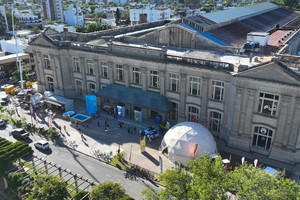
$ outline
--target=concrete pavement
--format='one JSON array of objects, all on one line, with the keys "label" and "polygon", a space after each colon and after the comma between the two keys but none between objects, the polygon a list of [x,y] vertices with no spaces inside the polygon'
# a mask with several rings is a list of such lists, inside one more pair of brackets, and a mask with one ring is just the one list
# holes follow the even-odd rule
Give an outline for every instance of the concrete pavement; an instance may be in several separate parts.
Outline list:
[{"label": "concrete pavement", "polygon": [[[125,153],[127,161],[157,173],[161,173],[161,167],[159,163],[159,157],[161,157],[163,165],[162,169],[163,171],[172,167],[175,165],[169,161],[165,155],[160,154],[158,150],[162,136],[150,143],[147,139],[146,146],[146,153],[141,153],[139,141],[139,131],[151,125],[156,125],[154,123],[150,124],[149,120],[148,122],[138,123],[128,119],[113,119],[113,116],[105,113],[100,113],[100,116],[96,118],[85,128],[81,127],[81,131],[79,132],[75,126],[66,120],[59,118],[55,118],[55,123],[62,127],[66,126],[66,131],[62,130],[65,145],[66,145],[70,148],[74,148],[75,150],[96,158],[93,152],[109,153],[111,152],[115,155],[119,149]],[[137,127],[136,133],[128,133],[127,127]],[[105,131],[105,120],[108,119],[110,126],[108,131]],[[124,124],[123,128],[118,127],[121,120]],[[80,133],[81,132],[83,133],[83,139]],[[98,127],[98,122],[100,123],[100,127]]]},{"label": "concrete pavement", "polygon": [[[118,119],[114,119],[112,115],[108,114],[101,110],[98,117],[94,118],[92,122],[86,127],[81,126],[80,131],[68,120],[64,120],[61,116],[55,115],[54,119],[53,126],[62,127],[66,126],[66,130],[62,128],[61,132],[63,136],[63,141],[66,146],[80,152],[92,157],[97,158],[94,152],[97,152],[109,154],[111,152],[115,155],[119,149],[126,154],[126,160],[156,173],[160,173],[175,166],[173,163],[169,161],[167,157],[158,151],[162,136],[150,142],[147,139],[146,144],[146,153],[141,153],[139,141],[140,136],[139,132],[147,127],[152,126],[158,129],[158,124],[155,124],[154,120],[145,120],[140,123],[127,118]],[[76,100],[74,102],[74,112],[85,114],[85,102]],[[37,125],[41,126],[45,126],[45,123],[48,122],[48,117],[40,113],[39,117],[42,122]],[[136,127],[136,133],[128,133],[128,127]],[[105,132],[105,123],[106,119],[109,123],[109,130]],[[124,122],[123,128],[118,127],[120,122]],[[159,157],[161,157],[162,163],[162,167],[160,166]],[[27,121],[30,122],[30,118],[27,113]],[[83,138],[81,135],[82,132]]]}]

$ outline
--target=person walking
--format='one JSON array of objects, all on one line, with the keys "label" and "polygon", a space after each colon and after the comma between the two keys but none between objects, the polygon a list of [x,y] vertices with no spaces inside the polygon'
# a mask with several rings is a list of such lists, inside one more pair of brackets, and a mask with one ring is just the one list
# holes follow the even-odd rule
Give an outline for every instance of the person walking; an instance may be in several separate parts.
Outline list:
[{"label": "person walking", "polygon": [[100,123],[98,119],[97,123],[98,127],[100,127]]}]

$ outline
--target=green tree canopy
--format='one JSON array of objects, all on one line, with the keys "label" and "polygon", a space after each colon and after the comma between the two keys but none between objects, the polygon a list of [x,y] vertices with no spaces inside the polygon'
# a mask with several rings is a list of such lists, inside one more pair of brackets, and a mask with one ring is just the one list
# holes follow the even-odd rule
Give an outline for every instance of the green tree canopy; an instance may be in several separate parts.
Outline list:
[{"label": "green tree canopy", "polygon": [[44,200],[63,200],[68,198],[69,194],[67,190],[67,182],[60,178],[52,176],[36,176],[34,180],[32,191],[33,192],[27,195],[26,194],[26,199],[29,200],[43,199]]},{"label": "green tree canopy", "polygon": [[115,200],[119,199],[126,198],[128,199],[128,195],[125,194],[125,191],[120,184],[112,182],[105,182],[98,185],[93,188],[90,194],[90,198],[92,199],[111,200]]},{"label": "green tree canopy", "polygon": [[[11,11],[7,10],[6,12],[6,16],[8,25],[10,31],[12,31],[12,15]],[[18,17],[17,19],[14,15],[14,30],[18,30],[19,28],[19,22]]]},{"label": "green tree canopy", "polygon": [[228,190],[238,196],[240,200],[249,199],[254,200],[267,199],[271,200],[272,199],[295,199],[293,200],[299,199],[300,195],[300,187],[296,182],[289,179],[283,178],[278,178],[267,173],[265,171],[258,168],[255,168],[251,165],[245,164],[235,169],[229,176]]},{"label": "green tree canopy", "polygon": [[0,13],[0,36],[5,34],[6,32],[6,25],[4,15],[3,17]]},{"label": "green tree canopy", "polygon": [[115,21],[117,25],[119,25],[121,17],[121,14],[119,8],[116,9]]},{"label": "green tree canopy", "polygon": [[279,200],[287,199],[300,200],[300,187],[296,182],[281,176],[271,176],[263,170],[259,168],[255,168],[251,165],[244,164],[230,172],[226,171],[222,162],[221,157],[212,160],[208,155],[203,155],[188,163],[187,170],[183,170],[179,168],[175,168],[165,171],[161,177],[161,181],[165,188],[160,191],[156,191],[149,189],[144,190],[142,194],[143,194],[146,200],[157,200],[178,199],[182,200],[191,199],[218,200],[233,199],[227,195],[231,193],[240,200],[263,200]]}]

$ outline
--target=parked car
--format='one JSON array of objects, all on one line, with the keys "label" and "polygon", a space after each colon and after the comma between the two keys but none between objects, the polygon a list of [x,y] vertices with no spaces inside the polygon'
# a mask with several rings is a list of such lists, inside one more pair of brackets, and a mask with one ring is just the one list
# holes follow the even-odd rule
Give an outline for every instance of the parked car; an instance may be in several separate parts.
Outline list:
[{"label": "parked car", "polygon": [[1,119],[0,120],[0,127],[5,127],[6,125],[6,121]]},{"label": "parked car", "polygon": [[49,148],[49,143],[45,140],[40,140],[35,142],[34,141],[34,146],[38,149],[40,149],[45,150]]},{"label": "parked car", "polygon": [[144,132],[146,137],[151,139],[158,138],[159,136],[158,130],[157,130],[152,126],[149,127],[144,130]]},{"label": "parked car", "polygon": [[16,128],[18,129],[14,129],[11,131],[11,135],[17,139],[27,139],[29,137],[29,133],[25,130],[22,128]]}]

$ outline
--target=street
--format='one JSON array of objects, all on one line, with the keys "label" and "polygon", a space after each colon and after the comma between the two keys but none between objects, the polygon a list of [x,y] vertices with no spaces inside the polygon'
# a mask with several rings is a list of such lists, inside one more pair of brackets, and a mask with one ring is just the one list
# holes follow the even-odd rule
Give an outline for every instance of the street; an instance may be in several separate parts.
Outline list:
[{"label": "street", "polygon": [[[38,150],[33,146],[33,142],[42,139],[36,135],[31,135],[29,139],[33,140],[29,143],[32,147],[34,151],[37,156],[42,157],[50,161],[58,164],[65,168],[70,170],[74,173],[79,174],[83,176],[99,183],[106,181],[111,181],[116,182],[121,184],[129,195],[136,199],[142,199],[141,194],[142,190],[146,188],[150,187],[154,189],[159,189],[149,182],[138,178],[136,180],[126,179],[125,176],[125,172],[118,169],[112,166],[105,164],[94,159],[64,147],[58,145],[54,145],[51,141],[50,143],[51,153],[48,155],[43,153]],[[9,124],[5,130],[1,130],[0,136],[5,138],[11,141],[16,141],[12,136],[9,136],[9,132],[13,129]]]}]

